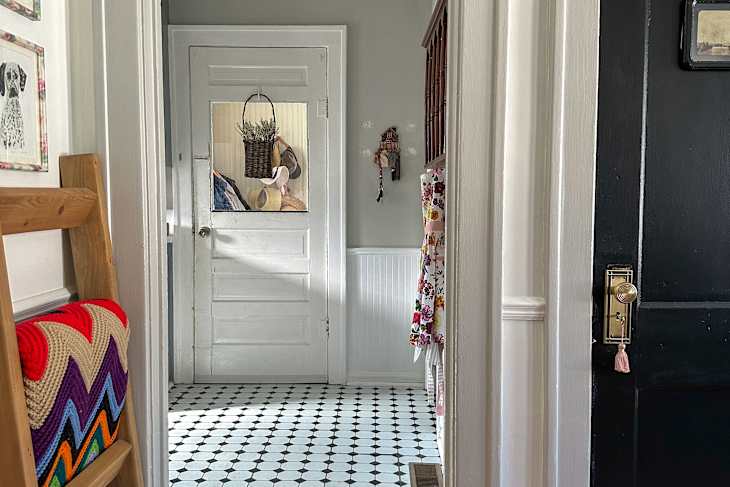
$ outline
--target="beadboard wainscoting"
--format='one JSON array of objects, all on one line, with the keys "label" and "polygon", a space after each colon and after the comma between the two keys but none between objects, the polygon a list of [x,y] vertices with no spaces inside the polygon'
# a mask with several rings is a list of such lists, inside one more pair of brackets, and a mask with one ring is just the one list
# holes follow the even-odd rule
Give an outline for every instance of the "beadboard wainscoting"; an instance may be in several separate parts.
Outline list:
[{"label": "beadboard wainscoting", "polygon": [[423,384],[424,374],[422,359],[414,363],[413,350],[408,343],[408,336],[416,292],[420,248],[350,248],[347,255],[348,277],[348,383],[353,384]]}]

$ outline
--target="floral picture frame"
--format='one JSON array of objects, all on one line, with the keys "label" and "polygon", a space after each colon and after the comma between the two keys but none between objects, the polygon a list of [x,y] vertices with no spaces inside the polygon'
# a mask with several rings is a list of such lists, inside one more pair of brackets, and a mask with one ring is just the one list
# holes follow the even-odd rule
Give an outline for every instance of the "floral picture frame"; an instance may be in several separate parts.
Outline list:
[{"label": "floral picture frame", "polygon": [[46,123],[46,88],[44,48],[5,31],[0,30],[0,169],[32,171],[48,171],[48,139]]},{"label": "floral picture frame", "polygon": [[4,6],[9,9],[32,20],[37,21],[41,19],[41,0],[0,0],[0,5]]}]

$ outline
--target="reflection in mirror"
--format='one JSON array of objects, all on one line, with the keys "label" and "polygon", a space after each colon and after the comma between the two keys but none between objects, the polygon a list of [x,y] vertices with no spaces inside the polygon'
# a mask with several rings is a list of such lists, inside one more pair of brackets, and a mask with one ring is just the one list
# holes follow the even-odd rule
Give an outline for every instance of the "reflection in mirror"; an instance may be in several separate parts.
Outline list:
[{"label": "reflection in mirror", "polygon": [[[273,103],[277,134],[271,153],[270,169],[266,162],[269,158],[268,153],[264,161],[258,160],[256,170],[251,166],[248,171],[243,136],[248,137],[264,122],[272,120],[272,106],[267,102],[249,102],[246,106],[243,121],[248,123],[241,130],[244,102],[213,102],[211,106],[213,186],[212,211],[307,211],[309,180],[307,120],[307,103]],[[262,170],[261,161],[266,166]],[[261,151],[256,155],[261,158]]]}]

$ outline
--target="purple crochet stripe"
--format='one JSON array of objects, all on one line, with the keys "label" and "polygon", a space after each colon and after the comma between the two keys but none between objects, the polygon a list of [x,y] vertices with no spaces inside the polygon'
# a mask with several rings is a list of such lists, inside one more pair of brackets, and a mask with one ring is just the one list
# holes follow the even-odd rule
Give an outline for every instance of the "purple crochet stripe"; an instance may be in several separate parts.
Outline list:
[{"label": "purple crochet stripe", "polygon": [[71,357],[52,409],[42,426],[38,429],[31,429],[32,440],[35,458],[38,459],[49,447],[59,427],[67,403],[70,398],[75,404],[82,425],[86,424],[90,416],[96,415],[98,411],[93,410],[99,397],[103,390],[107,375],[111,374],[115,395],[120,402],[126,396],[127,374],[122,368],[116,343],[114,339],[110,337],[110,342],[102,364],[92,386],[91,391],[87,393],[85,384],[78,366]]}]

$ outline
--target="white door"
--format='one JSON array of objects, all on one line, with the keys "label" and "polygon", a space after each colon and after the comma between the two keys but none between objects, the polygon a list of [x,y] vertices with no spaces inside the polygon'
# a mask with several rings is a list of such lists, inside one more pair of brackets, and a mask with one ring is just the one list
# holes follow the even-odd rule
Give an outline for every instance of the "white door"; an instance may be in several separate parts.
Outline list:
[{"label": "white door", "polygon": [[[194,285],[195,289],[195,380],[199,382],[327,382],[327,309],[327,70],[327,51],[323,48],[277,48],[191,47],[190,57],[195,249]],[[282,143],[277,145],[283,151],[288,143],[296,157],[287,156],[289,180],[282,190],[280,184],[286,179],[280,170],[277,182],[261,181],[259,177],[247,177],[244,165],[244,147],[235,124],[241,121],[244,99],[258,91],[272,99]],[[272,117],[272,108],[264,97],[257,96],[246,105],[246,120],[253,122]],[[252,211],[230,211],[225,201],[248,204]],[[216,202],[214,190],[216,181],[229,192]],[[221,183],[220,175],[234,180],[241,198],[231,192],[234,186]]]}]

